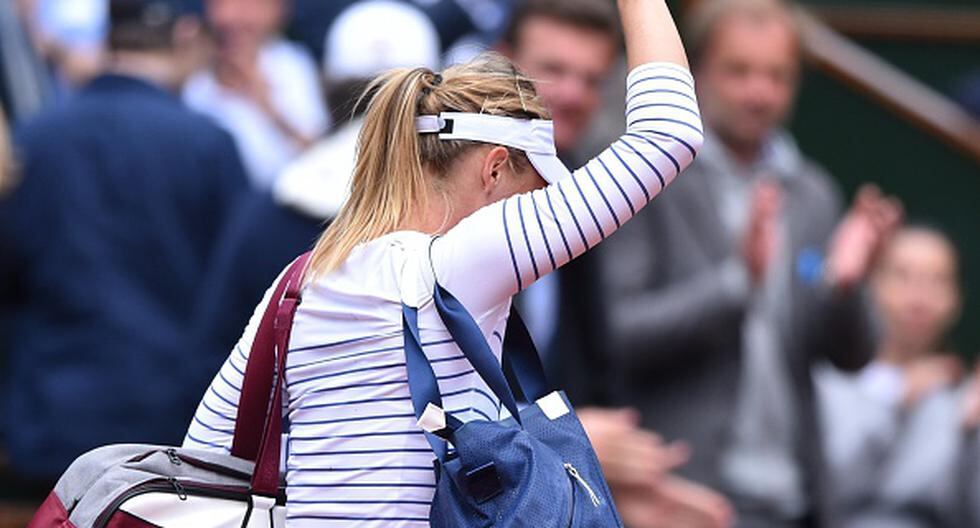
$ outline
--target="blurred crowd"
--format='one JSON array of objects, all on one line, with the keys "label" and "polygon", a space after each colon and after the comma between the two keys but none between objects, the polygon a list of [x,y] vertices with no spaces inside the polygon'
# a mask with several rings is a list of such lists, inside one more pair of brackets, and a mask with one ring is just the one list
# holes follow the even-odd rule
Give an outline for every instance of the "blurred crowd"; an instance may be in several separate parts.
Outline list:
[{"label": "blurred crowd", "polygon": [[[578,168],[623,131],[624,64],[616,6],[610,0],[0,0],[0,482],[0,503],[40,501],[73,458],[98,445],[125,442],[179,444],[201,395],[233,346],[265,289],[290,260],[308,248],[345,203],[367,89],[376,74],[397,67],[440,68],[490,50],[507,56],[531,77],[554,118],[556,146],[567,165]],[[703,0],[681,17],[708,139],[696,162],[655,204],[602,245],[521,293],[517,300],[555,384],[567,391],[592,439],[627,527],[980,527],[980,377],[948,340],[961,311],[958,246],[936,225],[905,220],[901,202],[871,184],[846,198],[830,175],[805,155],[785,127],[801,78],[801,32],[795,7],[776,0]]]}]

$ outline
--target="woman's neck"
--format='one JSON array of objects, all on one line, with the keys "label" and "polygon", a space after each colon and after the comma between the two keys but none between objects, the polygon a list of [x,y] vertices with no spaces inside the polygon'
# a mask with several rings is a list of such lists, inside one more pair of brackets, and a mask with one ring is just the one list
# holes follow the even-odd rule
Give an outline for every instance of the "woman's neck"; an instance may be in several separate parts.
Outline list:
[{"label": "woman's neck", "polygon": [[884,362],[899,366],[903,366],[917,359],[931,355],[936,352],[935,347],[927,347],[921,348],[896,342],[896,341],[884,338],[878,350],[877,359]]},{"label": "woman's neck", "polygon": [[457,224],[461,218],[457,218],[452,203],[449,192],[429,187],[424,200],[425,207],[414,213],[400,228],[404,230],[416,231],[428,234],[443,234]]}]

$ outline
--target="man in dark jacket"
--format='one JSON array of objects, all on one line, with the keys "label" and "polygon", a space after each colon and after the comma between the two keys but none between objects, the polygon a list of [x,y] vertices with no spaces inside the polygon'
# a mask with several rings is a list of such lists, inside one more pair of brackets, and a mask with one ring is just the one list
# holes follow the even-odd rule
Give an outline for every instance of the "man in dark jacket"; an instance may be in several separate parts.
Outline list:
[{"label": "man in dark jacket", "polygon": [[2,396],[5,444],[12,468],[25,482],[53,480],[79,454],[98,445],[121,442],[179,443],[202,391],[218,365],[213,357],[199,355],[186,345],[190,311],[219,233],[246,183],[242,166],[230,137],[204,118],[185,109],[173,93],[188,75],[201,31],[195,19],[183,16],[179,0],[115,0],[111,1],[110,65],[63,108],[32,120],[16,134],[21,174],[19,186],[0,203],[0,233],[5,251],[0,256],[0,291],[17,288],[6,314],[14,314],[6,340],[8,392]]},{"label": "man in dark jacket", "polygon": [[739,527],[779,527],[828,525],[820,516],[825,495],[820,488],[821,463],[809,367],[815,359],[824,357],[843,369],[858,369],[870,359],[873,349],[869,318],[861,298],[861,282],[880,243],[899,217],[898,204],[866,188],[842,220],[843,201],[830,176],[802,155],[792,138],[781,128],[794,98],[799,65],[799,34],[792,13],[775,0],[719,0],[705,3],[693,20],[689,42],[707,139],[698,159],[659,201],[604,244],[600,251],[611,329],[610,350],[618,362],[626,400],[640,407],[644,423],[670,440],[685,440],[692,448],[692,459],[680,473],[727,493],[738,510]]}]

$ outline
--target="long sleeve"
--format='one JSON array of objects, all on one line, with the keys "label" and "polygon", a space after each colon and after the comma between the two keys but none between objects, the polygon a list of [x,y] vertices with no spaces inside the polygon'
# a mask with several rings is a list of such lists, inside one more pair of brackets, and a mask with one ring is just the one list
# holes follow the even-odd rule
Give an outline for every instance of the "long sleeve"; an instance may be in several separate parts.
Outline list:
[{"label": "long sleeve", "polygon": [[241,338],[210,384],[193,417],[183,443],[184,447],[196,448],[231,452],[239,401],[249,354],[263,314],[272,294],[283,274],[279,275],[263,296],[248,323]]},{"label": "long sleeve", "polygon": [[671,63],[650,63],[635,68],[627,77],[626,132],[609,147],[568,178],[542,189],[509,198],[485,207],[462,221],[432,245],[432,262],[437,278],[462,301],[477,317],[602,241],[653,199],[693,161],[704,138],[691,75],[687,69]]},{"label": "long sleeve", "polygon": [[823,286],[816,293],[818,310],[808,333],[809,354],[812,359],[824,357],[836,367],[846,371],[856,371],[864,367],[874,357],[877,336],[870,303],[866,289],[860,287],[848,292],[834,292],[831,288]]}]

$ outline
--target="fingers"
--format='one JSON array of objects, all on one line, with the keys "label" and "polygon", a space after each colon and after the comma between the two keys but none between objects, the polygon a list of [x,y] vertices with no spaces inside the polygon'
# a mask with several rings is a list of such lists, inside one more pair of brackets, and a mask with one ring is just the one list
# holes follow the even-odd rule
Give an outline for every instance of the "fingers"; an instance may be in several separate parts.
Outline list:
[{"label": "fingers", "polygon": [[879,199],[868,214],[872,224],[881,236],[885,237],[890,236],[903,219],[904,213],[904,209],[902,203],[895,197],[890,196]]},{"label": "fingers", "polygon": [[722,495],[708,488],[679,477],[668,477],[663,480],[657,490],[657,494],[661,499],[673,504],[677,508],[688,512],[696,518],[700,518],[700,526],[719,528],[726,528],[733,525],[735,518],[734,508]]},{"label": "fingers", "polygon": [[866,213],[870,213],[881,199],[882,195],[880,188],[876,185],[872,184],[863,184],[858,190],[855,196],[853,209],[857,212]]},{"label": "fingers", "polygon": [[683,443],[665,444],[662,438],[654,432],[639,428],[639,413],[634,409],[613,409],[585,408],[576,412],[588,435],[605,474],[611,485],[626,486],[651,486],[667,472],[686,463],[690,456],[690,449]]},{"label": "fingers", "polygon": [[781,206],[782,196],[782,192],[778,184],[768,181],[764,181],[756,185],[753,191],[752,208],[754,218],[767,218],[774,217],[778,212]]},{"label": "fingers", "polygon": [[763,279],[777,248],[777,222],[782,200],[782,191],[775,182],[761,182],[754,188],[750,208],[750,216],[742,242],[742,252],[748,269],[754,283],[759,284]]},{"label": "fingers", "polygon": [[969,431],[976,430],[980,425],[980,363],[978,363],[976,370],[973,376],[973,380],[968,389],[964,397],[961,410],[961,421],[964,428]]},{"label": "fingers", "polygon": [[609,439],[601,453],[596,451],[607,477],[621,485],[640,486],[652,486],[669,471],[686,463],[690,454],[686,445],[680,444],[664,445],[660,437],[647,431],[637,430],[631,433],[618,435],[614,438]]},{"label": "fingers", "polygon": [[667,473],[684,465],[690,460],[691,450],[687,444],[682,442],[674,442],[663,447],[660,453],[659,468],[659,473]]},{"label": "fingers", "polygon": [[873,184],[865,184],[858,189],[851,212],[863,215],[880,231],[887,232],[897,226],[904,216],[904,208],[900,200],[893,196],[883,194],[880,188]]},{"label": "fingers", "polygon": [[877,186],[869,184],[861,187],[857,192],[851,209],[839,225],[831,244],[828,256],[828,269],[836,287],[849,288],[864,278],[873,266],[886,242],[902,220],[904,213],[903,205],[896,197],[884,195]]}]

